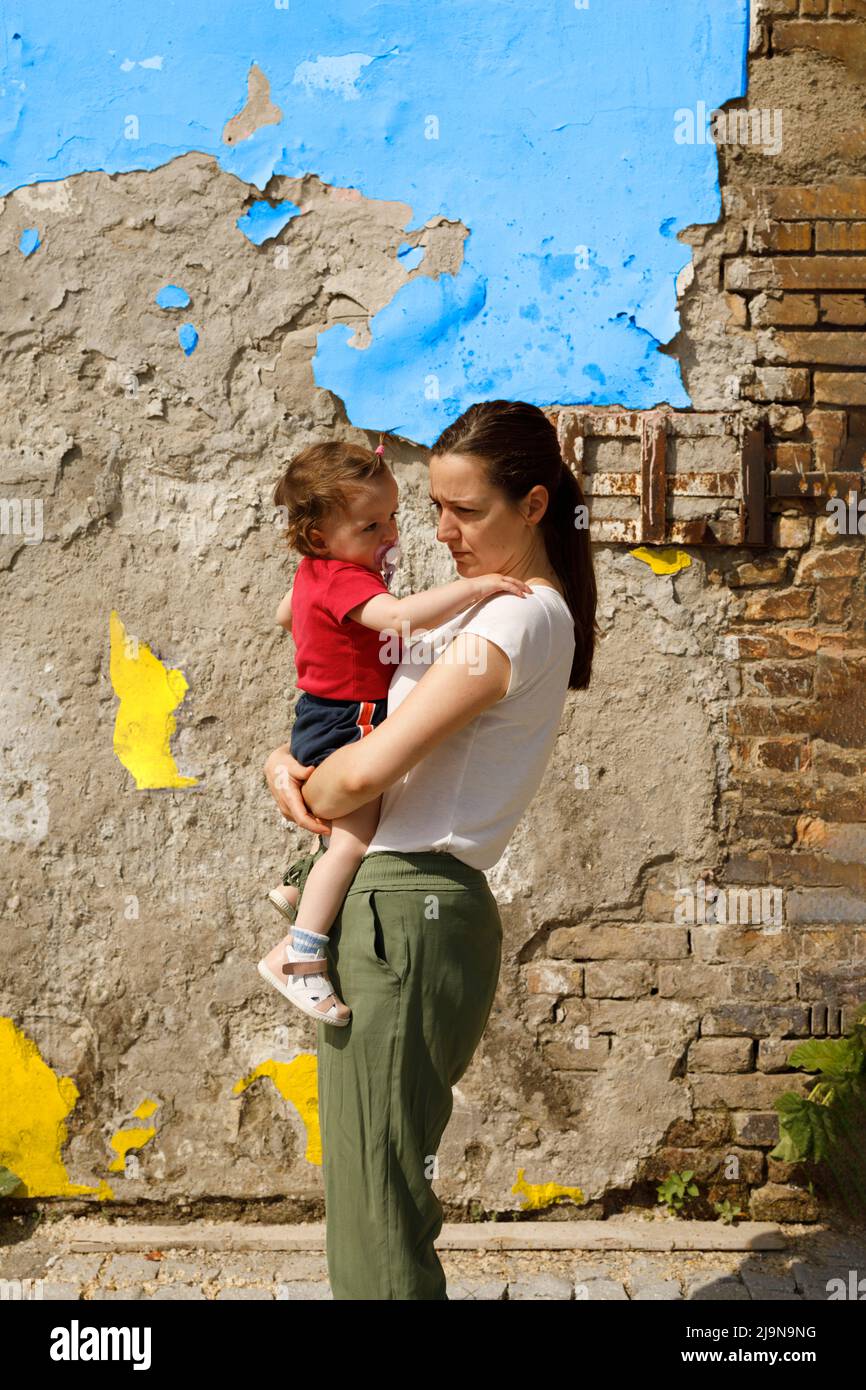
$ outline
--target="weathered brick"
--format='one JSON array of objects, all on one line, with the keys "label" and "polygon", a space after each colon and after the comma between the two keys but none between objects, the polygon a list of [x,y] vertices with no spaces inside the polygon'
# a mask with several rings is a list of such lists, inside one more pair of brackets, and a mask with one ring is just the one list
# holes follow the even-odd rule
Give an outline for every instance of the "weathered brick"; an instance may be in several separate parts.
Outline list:
[{"label": "weathered brick", "polygon": [[866,0],[829,0],[829,13],[831,17],[841,17],[866,18]]},{"label": "weathered brick", "polygon": [[822,185],[806,184],[784,185],[764,185],[747,191],[739,190],[743,205],[757,215],[780,220],[787,220],[803,218],[814,219],[866,218],[866,177],[845,176],[835,181]]},{"label": "weathered brick", "polygon": [[674,1045],[682,1049],[697,1032],[701,1006],[689,1000],[661,999],[655,995],[638,999],[590,999],[583,1001],[569,1001],[569,1008],[579,1003],[585,1005],[587,1017],[579,1021],[586,1022],[592,1034],[611,1033],[618,1036],[639,1039],[645,1044],[654,1043],[668,1055]]},{"label": "weathered brick", "polygon": [[800,14],[804,17],[819,17],[827,14],[827,0],[800,0]]},{"label": "weathered brick", "polygon": [[771,811],[759,809],[742,810],[736,821],[736,831],[739,838],[746,840],[759,840],[771,846],[785,847],[792,844],[794,836],[794,818],[782,816]]},{"label": "weathered brick", "polygon": [[753,1220],[784,1222],[814,1222],[818,1220],[820,1212],[819,1201],[807,1191],[786,1185],[768,1183],[763,1187],[753,1190],[750,1195],[750,1215]]},{"label": "weathered brick", "polygon": [[760,964],[734,965],[730,967],[731,990],[735,997],[745,1002],[771,998],[775,1003],[797,998],[797,975],[794,967],[782,968],[775,963],[771,964],[765,962]]},{"label": "weathered brick", "polygon": [[[815,249],[819,252],[851,252],[866,251],[866,222],[848,221],[819,222],[815,225]],[[807,224],[776,224],[785,225],[801,226]]]},{"label": "weathered brick", "polygon": [[838,623],[845,621],[847,606],[853,592],[853,581],[849,579],[825,580],[818,588],[816,608],[816,619],[821,622]]},{"label": "weathered brick", "polygon": [[791,588],[784,590],[750,593],[747,598],[743,616],[748,621],[782,621],[792,618],[805,618],[811,613],[812,607],[811,591],[799,588]]},{"label": "weathered brick", "polygon": [[781,1039],[763,1038],[758,1041],[757,1066],[758,1070],[770,1073],[776,1073],[791,1070],[788,1060],[794,1047],[799,1045],[795,1039]]},{"label": "weathered brick", "polygon": [[698,1039],[689,1046],[687,1065],[689,1071],[705,1071],[715,1073],[745,1072],[751,1069],[754,1044],[750,1038],[726,1038]]},{"label": "weathered brick", "polygon": [[779,1139],[779,1115],[774,1109],[765,1111],[735,1111],[732,1116],[734,1136],[737,1144],[767,1147],[774,1147]]},{"label": "weathered brick", "polygon": [[737,257],[726,262],[724,277],[725,289],[732,292],[742,292],[772,289],[795,291],[824,290],[840,290],[861,291],[866,283],[866,257],[854,255],[828,255],[804,257],[793,255],[782,257]]},{"label": "weathered brick", "polygon": [[[685,926],[661,924],[641,925],[624,924],[591,927],[557,928],[550,936],[548,947],[551,956],[577,960],[613,960],[642,961],[678,958],[688,956],[688,934]],[[668,895],[667,899],[673,907],[673,897]]]},{"label": "weathered brick", "polygon": [[[744,699],[726,711],[726,722],[729,734],[739,737],[767,738],[788,735],[806,735],[814,731],[814,717],[810,709],[801,705],[782,705],[768,701],[760,702]],[[777,806],[787,806],[785,780],[774,776],[772,782],[766,781],[760,785],[763,792],[771,791]],[[751,784],[754,791],[759,784],[756,777]],[[804,786],[800,778],[802,796]],[[802,804],[795,809],[803,810]]]},{"label": "weathered brick", "polygon": [[812,731],[814,735],[846,747],[866,748],[866,701],[862,698],[866,686],[866,658],[858,655],[838,660],[822,652],[817,657],[815,687],[816,704]]},{"label": "weathered brick", "polygon": [[787,772],[806,772],[810,766],[810,746],[807,740],[795,738],[790,739],[770,739],[758,741],[754,748],[753,756],[755,767]]},{"label": "weathered brick", "polygon": [[[766,629],[755,632],[743,632],[738,634],[739,656],[742,661],[772,659],[802,659],[814,653],[817,645],[816,635],[812,629],[777,631]],[[806,634],[807,641],[802,644],[799,635],[800,631]]]},{"label": "weathered brick", "polygon": [[738,327],[747,327],[749,320],[748,303],[742,296],[728,293],[725,297],[729,312],[730,323]]},{"label": "weathered brick", "polygon": [[812,409],[805,416],[805,426],[815,445],[816,466],[825,471],[831,471],[841,460],[842,453],[848,437],[848,424],[846,412],[823,409]]},{"label": "weathered brick", "polygon": [[653,990],[655,974],[654,967],[648,963],[638,962],[594,962],[585,966],[585,994],[591,998],[634,999],[648,994]]},{"label": "weathered brick", "polygon": [[581,995],[583,991],[583,970],[581,966],[546,960],[536,960],[525,966],[522,973],[526,988],[529,994],[568,995]]},{"label": "weathered brick", "polygon": [[798,407],[773,404],[769,408],[767,414],[768,422],[772,431],[776,433],[789,435],[798,433],[804,428],[805,418],[803,411]]},{"label": "weathered brick", "polygon": [[799,957],[799,946],[793,934],[788,930],[779,931],[771,926],[734,924],[730,926],[708,925],[692,928],[691,935],[694,958],[708,962],[733,962],[746,960],[750,963],[765,961],[777,964],[782,961],[795,962]]},{"label": "weathered brick", "polygon": [[788,573],[788,562],[784,556],[763,558],[739,564],[729,573],[728,581],[733,587],[748,586],[758,586],[776,584],[787,579]]},{"label": "weathered brick", "polygon": [[823,852],[835,861],[861,866],[866,864],[866,824],[838,824],[815,817],[800,817],[796,828],[797,844]]},{"label": "weathered brick", "polygon": [[761,1182],[763,1175],[763,1155],[753,1150],[741,1149],[731,1146],[725,1149],[714,1149],[682,1147],[667,1145],[658,1150],[646,1160],[641,1169],[641,1178],[646,1181],[662,1181],[673,1171],[692,1170],[697,1182],[705,1184],[725,1174],[732,1158],[737,1159],[738,1176],[737,1181],[749,1183]]},{"label": "weathered brick", "polygon": [[866,337],[860,333],[837,330],[830,332],[798,332],[780,331],[775,335],[774,344],[775,350],[791,363],[805,363],[838,366],[866,366]]},{"label": "weathered brick", "polygon": [[820,298],[820,321],[833,325],[866,325],[866,295],[822,294]]},{"label": "weathered brick", "polygon": [[810,389],[810,374],[808,370],[777,367],[759,367],[750,369],[750,375],[741,385],[741,393],[744,398],[758,402],[802,400],[808,397]]},{"label": "weathered brick", "polygon": [[814,1078],[808,1078],[801,1073],[781,1075],[754,1072],[742,1074],[695,1074],[689,1076],[694,1104],[702,1106],[726,1105],[732,1110],[765,1110],[770,1108],[774,1100],[788,1090],[802,1095],[814,1082]]},{"label": "weathered brick", "polygon": [[763,16],[796,15],[798,6],[798,0],[758,0],[759,13]]},{"label": "weathered brick", "polygon": [[866,374],[818,371],[814,372],[814,398],[817,403],[856,406],[866,406]]},{"label": "weathered brick", "polygon": [[[773,663],[768,664],[752,663],[745,670],[744,692],[751,695],[785,698],[811,694],[813,679],[813,672],[809,665],[801,662],[783,664]],[[798,748],[796,752],[797,766],[801,767],[802,748]],[[785,767],[784,763],[774,765]],[[765,763],[769,767],[775,764]]]},{"label": "weathered brick", "polygon": [[679,1118],[673,1121],[665,1136],[665,1142],[682,1147],[707,1147],[726,1143],[732,1135],[731,1116],[727,1111],[714,1110],[695,1110],[691,1119]]},{"label": "weathered brick", "polygon": [[736,1036],[744,1034],[755,1036],[768,1036],[790,1035],[795,1038],[809,1036],[811,1019],[808,1007],[798,1003],[791,1002],[784,1004],[743,1004],[735,1003],[715,1005],[701,1020],[701,1036]]},{"label": "weathered brick", "polygon": [[658,995],[663,998],[702,999],[726,999],[730,998],[729,971],[727,965],[706,963],[695,960],[691,960],[677,964],[659,964],[658,969]]},{"label": "weathered brick", "polygon": [[788,550],[804,550],[809,546],[812,539],[812,520],[807,516],[791,516],[786,515],[773,517],[772,529],[773,543]]},{"label": "weathered brick", "polygon": [[857,929],[851,929],[840,933],[833,924],[817,927],[796,927],[801,949],[801,960],[805,968],[814,966],[817,961],[826,966],[830,962],[844,964],[850,963],[853,958],[853,944]]},{"label": "weathered brick", "polygon": [[827,579],[856,576],[860,573],[864,559],[864,548],[862,543],[853,542],[832,549],[826,548],[815,548],[800,558],[795,578],[795,584],[804,583]]},{"label": "weathered brick", "polygon": [[802,473],[811,470],[813,461],[812,445],[806,442],[793,442],[787,441],[771,444],[767,450],[769,468]]},{"label": "weathered brick", "polygon": [[787,915],[789,924],[836,923],[866,923],[866,896],[841,888],[792,889],[787,896]]},{"label": "weathered brick", "polygon": [[866,45],[853,39],[851,23],[830,19],[817,23],[807,20],[785,20],[775,23],[773,29],[773,45],[776,52],[792,51],[805,48],[842,61],[856,77],[866,76]]},{"label": "weathered brick", "polygon": [[807,326],[818,324],[818,303],[817,296],[813,294],[796,294],[771,291],[758,294],[749,301],[749,312],[752,324],[757,327],[768,327],[784,325]]},{"label": "weathered brick", "polygon": [[855,1004],[862,1002],[864,983],[862,961],[850,963],[841,962],[829,964],[825,969],[808,966],[801,968],[800,985],[800,996],[805,1001],[814,1001],[822,1004],[831,1002],[835,1005],[842,1003]]},{"label": "weathered brick", "polygon": [[[750,251],[791,252],[812,250],[812,228],[808,222],[757,221],[749,224],[747,244]],[[846,246],[838,248],[844,250],[858,249]]]}]

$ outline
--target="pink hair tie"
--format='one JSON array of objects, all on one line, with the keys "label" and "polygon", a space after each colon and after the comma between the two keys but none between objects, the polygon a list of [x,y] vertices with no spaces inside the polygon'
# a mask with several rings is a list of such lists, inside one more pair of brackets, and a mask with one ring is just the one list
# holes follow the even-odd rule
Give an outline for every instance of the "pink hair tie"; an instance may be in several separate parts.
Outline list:
[{"label": "pink hair tie", "polygon": [[383,443],[379,443],[381,444],[376,448],[375,453],[381,456],[384,454],[385,447]]}]

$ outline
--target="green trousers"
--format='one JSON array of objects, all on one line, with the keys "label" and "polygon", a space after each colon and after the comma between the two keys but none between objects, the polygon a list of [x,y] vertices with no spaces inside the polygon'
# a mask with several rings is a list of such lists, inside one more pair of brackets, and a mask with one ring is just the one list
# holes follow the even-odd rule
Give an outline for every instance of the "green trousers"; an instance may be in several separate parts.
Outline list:
[{"label": "green trousers", "polygon": [[[447,853],[372,853],[363,859],[329,935],[327,952],[333,986],[353,1012],[347,1027],[317,1024],[319,1114],[323,1148],[328,1273],[334,1300],[447,1300],[445,1274],[433,1244],[442,1229],[443,1211],[434,1189],[437,1150],[453,1109],[452,1088],[466,1071],[484,1031],[494,999],[501,964],[502,926],[497,906],[484,874]],[[283,879],[302,888],[309,870],[324,849],[293,864]]]}]

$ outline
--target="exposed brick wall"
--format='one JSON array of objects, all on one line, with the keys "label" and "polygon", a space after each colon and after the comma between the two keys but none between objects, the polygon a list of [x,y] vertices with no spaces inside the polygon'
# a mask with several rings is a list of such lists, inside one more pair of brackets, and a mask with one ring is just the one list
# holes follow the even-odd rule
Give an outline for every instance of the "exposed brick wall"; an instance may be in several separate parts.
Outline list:
[{"label": "exposed brick wall", "polygon": [[[807,183],[774,182],[770,159],[766,182],[747,183],[732,175],[723,190],[718,292],[726,304],[731,332],[749,347],[731,360],[741,424],[764,431],[767,545],[732,546],[723,527],[716,550],[696,546],[712,581],[736,597],[728,637],[738,679],[727,714],[729,773],[719,781],[717,810],[725,848],[718,864],[706,866],[706,881],[728,894],[778,891],[779,923],[681,924],[670,865],[648,882],[639,920],[553,929],[543,958],[524,968],[530,1003],[556,997],[575,1019],[594,1019],[593,1003],[606,1003],[605,1029],[588,1028],[588,1045],[582,1051],[541,1029],[542,1050],[550,1068],[574,1078],[606,1066],[612,1035],[639,1027],[644,1010],[694,1006],[697,1023],[684,1056],[671,1059],[690,1089],[694,1118],[673,1123],[662,1146],[644,1160],[640,1177],[654,1183],[673,1169],[692,1168],[710,1200],[737,1199],[757,1218],[812,1220],[821,1213],[800,1170],[767,1157],[780,1133],[773,1101],[785,1091],[807,1094],[815,1079],[788,1067],[787,1058],[799,1039],[838,1035],[850,1027],[856,1006],[866,1002],[866,550],[864,533],[835,533],[827,505],[835,497],[866,496],[866,179],[847,172]],[[640,469],[640,416],[586,410],[560,413],[559,426],[567,458],[582,472],[598,541],[639,541],[639,487],[627,477]],[[807,50],[826,59],[828,83],[840,64],[866,82],[866,0],[759,0],[753,52],[768,60]],[[669,435],[701,435],[696,467],[732,471],[719,449],[742,432],[726,411],[668,413]],[[598,480],[608,436],[623,441],[612,467],[622,471],[622,487]],[[668,462],[668,518],[676,517],[675,459]],[[741,500],[739,487],[723,485],[727,502]]]},{"label": "exposed brick wall", "polygon": [[[731,776],[720,796],[729,854],[717,877],[721,887],[771,886],[781,889],[783,929],[750,931],[728,926],[690,929],[689,957],[706,962],[705,998],[732,1001],[709,1006],[687,1060],[696,1112],[695,1123],[674,1125],[670,1145],[647,1165],[648,1177],[680,1164],[719,1175],[730,1152],[751,1154],[739,1175],[755,1216],[812,1216],[817,1210],[796,1181],[803,1175],[765,1156],[779,1135],[772,1100],[785,1089],[803,1093],[811,1082],[784,1068],[795,1039],[844,1032],[866,994],[866,582],[863,534],[835,534],[826,509],[831,496],[866,495],[866,178],[844,176],[821,184],[730,186],[723,190],[726,234],[721,277],[733,327],[754,334],[755,361],[740,372],[740,395],[764,410],[771,549],[750,557],[729,550],[720,554],[715,578],[733,587],[742,600],[731,633],[737,640],[741,693],[728,712]],[[760,9],[769,57],[801,45],[837,57],[866,77],[866,0],[768,0]]]}]

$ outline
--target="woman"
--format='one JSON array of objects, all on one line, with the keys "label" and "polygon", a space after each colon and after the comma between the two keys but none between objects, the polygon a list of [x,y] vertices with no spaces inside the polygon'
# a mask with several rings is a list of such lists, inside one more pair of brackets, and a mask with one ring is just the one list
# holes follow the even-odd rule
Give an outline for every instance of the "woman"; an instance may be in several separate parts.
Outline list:
[{"label": "woman", "polygon": [[[430,460],[430,494],[438,515],[437,539],[449,546],[460,577],[500,572],[529,583],[529,596],[497,594],[468,609],[406,650],[389,687],[387,719],[367,736],[334,752],[312,772],[295,761],[284,744],[264,763],[268,785],[285,817],[326,836],[330,822],[384,793],[379,824],[331,932],[328,955],[334,987],[354,1012],[351,1025],[340,1031],[318,1024],[318,1075],[326,1206],[328,1271],[334,1299],[447,1299],[445,1275],[434,1247],[444,1214],[431,1185],[439,1143],[453,1109],[452,1089],[468,1067],[489,1018],[501,964],[502,924],[483,871],[496,863],[540,782],[555,741],[566,694],[589,684],[595,639],[596,587],[580,486],[561,458],[555,428],[540,409],[522,402],[494,401],[473,405],[435,441]],[[299,892],[316,856],[306,856],[285,875]]]}]

